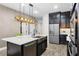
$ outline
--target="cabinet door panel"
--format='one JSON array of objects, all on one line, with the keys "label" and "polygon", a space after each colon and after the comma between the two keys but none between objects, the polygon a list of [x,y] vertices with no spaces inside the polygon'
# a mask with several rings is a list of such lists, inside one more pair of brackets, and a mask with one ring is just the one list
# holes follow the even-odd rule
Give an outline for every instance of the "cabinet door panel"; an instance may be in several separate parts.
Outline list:
[{"label": "cabinet door panel", "polygon": [[61,12],[61,22],[60,27],[63,28],[70,28],[70,17],[71,19],[70,15],[70,11],[66,11],[68,12]]},{"label": "cabinet door panel", "polygon": [[37,51],[37,56],[40,56],[42,53],[42,44],[38,44]]},{"label": "cabinet door panel", "polygon": [[22,55],[21,50],[21,46],[11,43],[7,42],[7,55],[10,56],[21,56]]},{"label": "cabinet door panel", "polygon": [[50,13],[49,16],[49,24],[59,24],[60,16],[60,12],[55,12],[57,13]]}]

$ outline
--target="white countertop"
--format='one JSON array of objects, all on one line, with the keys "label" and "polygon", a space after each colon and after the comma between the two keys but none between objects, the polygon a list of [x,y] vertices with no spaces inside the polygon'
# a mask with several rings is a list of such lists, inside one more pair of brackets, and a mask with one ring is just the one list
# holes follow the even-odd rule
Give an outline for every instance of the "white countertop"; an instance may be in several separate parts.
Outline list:
[{"label": "white countertop", "polygon": [[12,43],[19,45],[20,45],[31,42],[32,41],[40,39],[41,38],[33,38],[29,36],[19,36],[15,37],[3,38],[2,40]]},{"label": "white countertop", "polygon": [[70,28],[61,28],[60,30],[60,34],[67,35],[71,34],[70,33]]}]

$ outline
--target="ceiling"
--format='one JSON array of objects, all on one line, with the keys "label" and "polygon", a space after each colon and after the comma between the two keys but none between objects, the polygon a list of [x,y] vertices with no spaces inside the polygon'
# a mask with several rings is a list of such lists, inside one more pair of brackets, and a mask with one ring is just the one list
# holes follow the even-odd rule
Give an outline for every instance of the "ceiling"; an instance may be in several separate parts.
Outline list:
[{"label": "ceiling", "polygon": [[[61,11],[61,12],[64,12],[64,11],[70,11],[72,9],[72,3],[32,3],[33,4],[33,16],[40,17],[44,16],[45,14],[52,13],[52,12],[58,12]],[[29,14],[29,11],[31,9],[31,7],[29,7],[29,3],[21,4],[21,3],[1,3],[1,5],[6,6],[7,7],[17,11],[19,11],[24,13],[28,15]],[[32,13],[32,11],[30,11],[30,15]],[[30,8],[30,9],[29,9]]]}]

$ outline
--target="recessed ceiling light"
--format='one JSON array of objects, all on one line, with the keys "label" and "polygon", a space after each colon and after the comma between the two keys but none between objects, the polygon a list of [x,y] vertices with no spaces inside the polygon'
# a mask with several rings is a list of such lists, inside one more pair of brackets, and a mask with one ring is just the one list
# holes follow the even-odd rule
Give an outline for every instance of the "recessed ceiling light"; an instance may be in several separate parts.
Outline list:
[{"label": "recessed ceiling light", "polygon": [[25,6],[24,2],[23,4],[22,2],[21,6]]},{"label": "recessed ceiling light", "polygon": [[34,14],[38,14],[38,11],[36,10],[35,9]]},{"label": "recessed ceiling light", "polygon": [[57,9],[59,7],[56,5],[55,4],[54,9]]}]

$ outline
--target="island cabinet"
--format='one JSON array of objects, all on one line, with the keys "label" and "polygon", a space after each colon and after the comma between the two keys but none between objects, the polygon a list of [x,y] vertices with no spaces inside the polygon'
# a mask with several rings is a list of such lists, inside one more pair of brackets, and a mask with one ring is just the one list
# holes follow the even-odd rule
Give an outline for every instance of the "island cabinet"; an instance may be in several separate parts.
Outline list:
[{"label": "island cabinet", "polygon": [[32,41],[32,42],[21,45],[17,45],[9,42],[7,42],[7,55],[10,56],[36,56],[36,41]]},{"label": "island cabinet", "polygon": [[39,56],[46,50],[47,46],[47,37],[43,38],[37,41],[37,56]]},{"label": "island cabinet", "polygon": [[36,41],[34,41],[29,44],[25,44],[23,47],[23,55],[26,56],[36,56]]},{"label": "island cabinet", "polygon": [[40,38],[36,40],[32,41],[31,42],[20,45],[8,42],[7,43],[7,55],[10,56],[38,56],[42,55],[42,53],[46,50],[47,46],[47,37],[42,37],[44,38]]},{"label": "island cabinet", "polygon": [[18,45],[8,42],[7,43],[7,56],[19,56],[23,55],[22,50],[22,46]]}]

